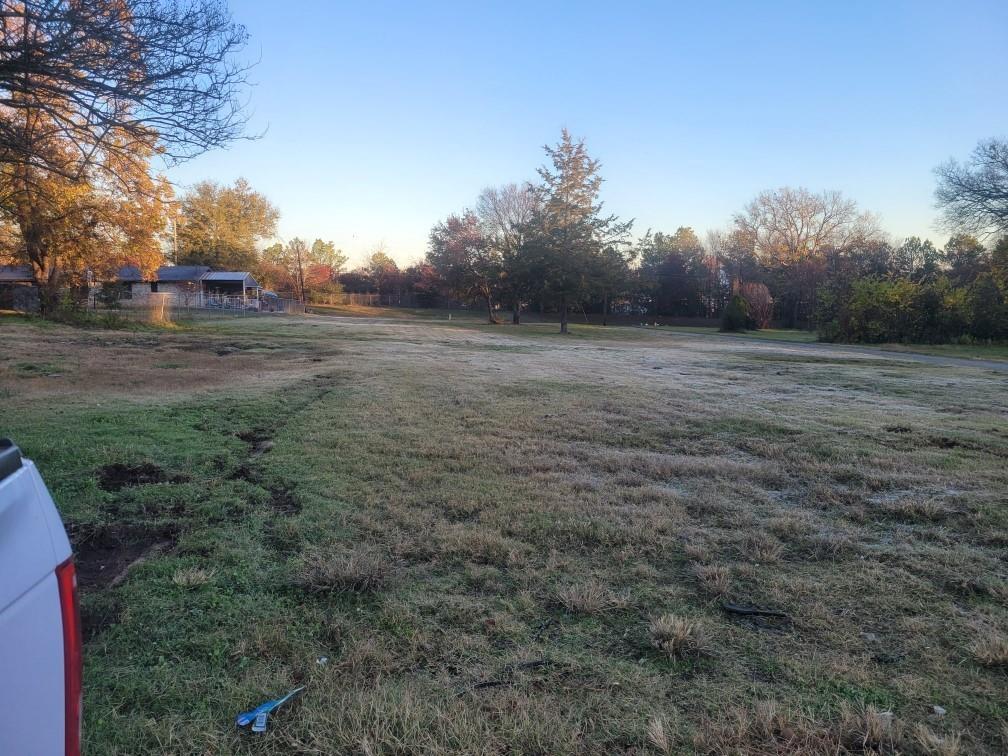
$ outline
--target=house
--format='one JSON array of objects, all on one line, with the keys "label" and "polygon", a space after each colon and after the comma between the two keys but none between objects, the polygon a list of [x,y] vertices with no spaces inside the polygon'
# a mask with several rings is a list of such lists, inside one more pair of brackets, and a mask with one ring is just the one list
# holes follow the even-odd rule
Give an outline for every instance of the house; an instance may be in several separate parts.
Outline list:
[{"label": "house", "polygon": [[206,266],[160,266],[152,277],[145,277],[137,266],[125,266],[117,272],[115,281],[122,289],[122,298],[139,303],[145,302],[153,292],[172,295],[173,299],[179,302],[194,301],[201,290],[200,279],[211,270]]},{"label": "house", "polygon": [[140,304],[146,302],[152,294],[168,294],[176,304],[191,306],[220,306],[224,302],[231,304],[258,300],[262,288],[248,271],[213,271],[207,266],[181,266],[174,265],[159,267],[153,277],[145,278],[136,266],[126,266],[120,269],[115,280],[123,289],[123,298]]},{"label": "house", "polygon": [[0,309],[12,309],[24,311],[33,311],[38,309],[39,301],[38,292],[30,266],[11,266],[0,266]]}]

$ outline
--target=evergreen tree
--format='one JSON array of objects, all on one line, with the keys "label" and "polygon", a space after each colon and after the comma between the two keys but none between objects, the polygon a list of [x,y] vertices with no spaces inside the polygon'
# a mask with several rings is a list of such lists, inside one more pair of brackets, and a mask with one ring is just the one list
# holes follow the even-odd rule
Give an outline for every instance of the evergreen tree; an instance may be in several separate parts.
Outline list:
[{"label": "evergreen tree", "polygon": [[537,243],[528,246],[529,254],[541,255],[544,289],[557,303],[561,318],[561,333],[568,333],[568,305],[582,300],[599,286],[592,274],[604,268],[599,262],[604,250],[625,246],[632,222],[621,222],[613,215],[602,215],[602,204],[598,198],[602,180],[599,174],[600,163],[588,155],[583,140],[575,141],[565,128],[556,147],[544,147],[551,164],[539,169],[543,208]]}]

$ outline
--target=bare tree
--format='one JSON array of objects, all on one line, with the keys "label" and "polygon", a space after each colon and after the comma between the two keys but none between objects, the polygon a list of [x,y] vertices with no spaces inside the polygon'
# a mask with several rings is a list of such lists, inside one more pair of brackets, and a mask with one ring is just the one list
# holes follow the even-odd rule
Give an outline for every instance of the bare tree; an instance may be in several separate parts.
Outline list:
[{"label": "bare tree", "polygon": [[305,266],[308,255],[308,246],[305,241],[297,237],[288,242],[286,253],[292,264],[292,271],[295,284],[297,288],[296,294],[298,299],[301,303],[305,303]]},{"label": "bare tree", "polygon": [[743,212],[735,215],[734,222],[740,238],[746,240],[758,261],[780,279],[781,298],[790,305],[785,315],[792,325],[808,320],[814,310],[814,300],[817,282],[824,273],[826,252],[846,249],[853,245],[879,236],[877,223],[872,215],[859,211],[856,202],[843,197],[840,192],[828,191],[817,194],[804,189],[785,188],[762,192],[748,204]]},{"label": "bare tree", "polygon": [[486,238],[496,249],[499,255],[502,277],[500,287],[504,295],[509,298],[512,306],[512,322],[516,325],[520,323],[520,312],[522,301],[529,293],[534,278],[522,254],[525,238],[541,206],[540,198],[534,188],[528,184],[521,185],[512,183],[499,187],[489,187],[483,190],[477,199],[476,212]]},{"label": "bare tree", "polygon": [[877,234],[876,222],[870,214],[858,212],[857,203],[843,197],[840,192],[830,191],[815,194],[803,188],[784,188],[763,192],[748,204],[743,212],[735,215],[734,220],[737,229],[751,239],[755,253],[766,264],[787,265],[820,256],[827,248],[843,248],[854,242]]},{"label": "bare tree", "polygon": [[487,234],[498,238],[502,247],[513,249],[520,245],[524,228],[533,218],[539,207],[540,203],[533,187],[528,184],[511,183],[498,187],[486,187],[477,198],[476,213],[484,227]]},{"label": "bare tree", "polygon": [[968,231],[985,237],[997,234],[1008,234],[1008,139],[990,139],[980,142],[974,150],[968,162],[961,164],[952,159],[935,169],[939,182],[936,191],[937,206],[941,209],[945,226],[953,230]]},{"label": "bare tree", "polygon": [[[235,59],[248,40],[246,30],[233,22],[224,0],[0,0],[0,163],[16,164],[77,181],[95,167],[116,176],[121,166],[131,164],[135,149],[146,150],[155,140],[158,153],[170,162],[183,160],[229,142],[242,134],[246,120],[242,100],[248,66]],[[67,150],[39,149],[52,140],[72,146]]]}]

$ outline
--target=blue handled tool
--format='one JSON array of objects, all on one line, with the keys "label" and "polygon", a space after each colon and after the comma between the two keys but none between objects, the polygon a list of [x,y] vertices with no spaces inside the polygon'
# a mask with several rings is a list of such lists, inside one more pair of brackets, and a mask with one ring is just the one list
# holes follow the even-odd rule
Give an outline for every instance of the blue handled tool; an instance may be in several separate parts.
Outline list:
[{"label": "blue handled tool", "polygon": [[283,697],[267,701],[254,709],[237,715],[235,724],[239,727],[245,727],[252,723],[251,731],[259,733],[266,731],[268,715],[295,696],[304,690],[306,686],[301,686],[291,691]]}]

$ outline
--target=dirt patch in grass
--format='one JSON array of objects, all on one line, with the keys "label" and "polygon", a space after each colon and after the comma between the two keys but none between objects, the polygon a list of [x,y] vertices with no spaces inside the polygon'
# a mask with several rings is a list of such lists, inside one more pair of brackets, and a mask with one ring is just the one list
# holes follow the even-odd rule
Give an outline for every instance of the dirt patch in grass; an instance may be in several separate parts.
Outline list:
[{"label": "dirt patch in grass", "polygon": [[270,496],[269,502],[272,509],[279,514],[286,516],[292,516],[302,511],[302,505],[292,490],[288,488],[279,486],[268,489]]},{"label": "dirt patch in grass", "polygon": [[945,436],[937,436],[930,439],[930,444],[938,448],[945,449],[950,449],[959,447],[963,445],[961,441]]},{"label": "dirt patch in grass", "polygon": [[94,528],[88,527],[69,528],[79,584],[84,592],[112,587],[123,581],[131,567],[138,565],[155,554],[165,553],[175,546],[177,539],[177,528],[170,526],[155,527],[119,524]]},{"label": "dirt patch in grass", "polygon": [[903,434],[909,433],[913,430],[909,427],[904,425],[888,425],[883,429],[890,433]]},{"label": "dirt patch in grass", "polygon": [[149,462],[135,464],[123,463],[112,463],[99,468],[98,473],[99,486],[103,491],[116,492],[129,487],[170,482],[175,483],[187,482],[188,478],[182,475],[170,475],[161,467]]},{"label": "dirt patch in grass", "polygon": [[274,444],[271,431],[263,428],[256,428],[238,432],[235,435],[249,446],[249,456],[254,459],[266,453],[272,449]]}]

